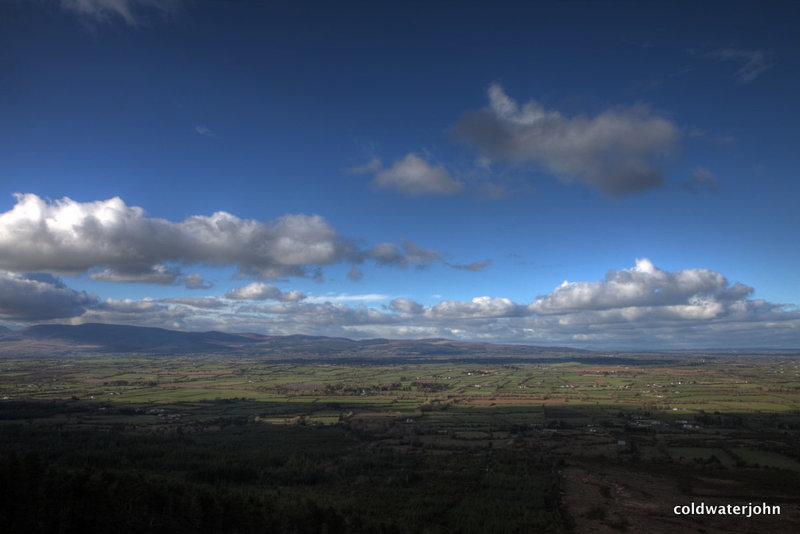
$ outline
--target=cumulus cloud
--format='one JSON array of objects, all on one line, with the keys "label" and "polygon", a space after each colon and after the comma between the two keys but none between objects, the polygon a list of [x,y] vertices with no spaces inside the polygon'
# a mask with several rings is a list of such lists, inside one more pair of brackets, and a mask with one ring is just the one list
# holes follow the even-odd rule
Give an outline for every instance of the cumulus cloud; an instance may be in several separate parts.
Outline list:
[{"label": "cumulus cloud", "polygon": [[414,153],[409,153],[402,159],[395,162],[391,168],[377,171],[374,178],[374,183],[381,188],[393,189],[410,196],[429,195],[453,195],[463,192],[465,186],[460,182],[455,180],[444,167],[433,165]]},{"label": "cumulus cloud", "polygon": [[[243,219],[226,212],[216,212],[209,216],[194,215],[179,223],[147,216],[142,208],[127,205],[119,198],[90,202],[79,202],[66,198],[49,202],[33,194],[17,194],[15,207],[0,215],[0,269],[16,272],[35,272],[42,271],[73,275],[87,273],[95,280],[119,282],[135,282],[165,285],[183,285],[191,289],[212,287],[198,274],[183,274],[180,265],[236,266],[240,277],[271,279],[287,276],[299,276],[323,279],[321,266],[347,261],[358,264],[368,260],[382,265],[425,268],[435,261],[443,261],[444,254],[406,241],[400,245],[384,242],[362,250],[350,240],[343,237],[323,218],[317,215],[290,214],[266,221]],[[358,278],[359,269],[351,270],[350,279]],[[476,262],[470,270],[475,270],[482,262]]]},{"label": "cumulus cloud", "polygon": [[275,286],[267,283],[259,282],[255,282],[247,285],[235,288],[226,292],[225,297],[232,300],[275,300],[285,302],[294,302],[305,299],[307,297],[298,290],[291,290],[284,292]]},{"label": "cumulus cloud", "polygon": [[15,274],[17,273],[0,272],[0,317],[13,320],[45,320],[78,316],[82,314],[87,308],[97,303],[97,298],[84,292],[77,292],[67,287],[62,280],[49,274],[41,273]]},{"label": "cumulus cloud", "polygon": [[179,5],[178,0],[61,0],[60,3],[63,9],[74,13],[84,20],[99,23],[108,23],[120,20],[131,26],[137,26],[145,16],[154,12],[162,15],[174,11]]},{"label": "cumulus cloud", "polygon": [[738,283],[731,285],[721,273],[705,269],[691,269],[668,272],[656,268],[649,259],[637,259],[634,268],[606,273],[605,280],[594,282],[565,282],[550,293],[538,298],[528,306],[529,310],[538,314],[566,313],[571,311],[637,307],[690,306],[686,309],[714,302],[727,302],[743,299],[752,293],[753,288]]},{"label": "cumulus cloud", "polygon": [[703,54],[702,57],[710,59],[716,59],[722,61],[729,61],[738,63],[742,66],[737,70],[736,75],[737,83],[742,84],[750,83],[760,75],[774,66],[774,64],[768,62],[766,56],[762,50],[751,50],[739,49],[732,47],[725,47]]},{"label": "cumulus cloud", "polygon": [[348,251],[348,244],[338,236],[334,228],[319,215],[284,215],[266,223],[242,219],[225,212],[218,212],[210,216],[193,216],[178,225],[187,242],[183,244],[186,250],[186,261],[204,261],[214,264],[237,264],[243,272],[256,274],[268,278],[292,274],[301,275],[305,273],[305,265],[324,265],[340,261]]},{"label": "cumulus cloud", "polygon": [[569,180],[576,179],[589,186],[614,195],[622,195],[657,187],[664,181],[658,162],[675,149],[678,137],[678,128],[667,119],[652,114],[646,107],[618,108],[608,110],[594,117],[566,117],[557,111],[547,110],[533,100],[521,106],[506,94],[500,85],[494,83],[488,90],[489,108],[466,114],[456,125],[456,133],[492,158],[520,162],[534,162],[563,179]]},{"label": "cumulus cloud", "polygon": [[0,215],[0,268],[18,272],[41,271],[76,274],[102,267],[106,268],[92,275],[96,280],[147,281],[151,283],[174,284],[182,280],[188,285],[204,287],[197,276],[190,275],[182,279],[177,271],[166,267],[165,263],[202,263],[212,265],[236,265],[241,274],[269,278],[290,275],[303,276],[309,274],[309,266],[330,264],[341,260],[351,252],[351,245],[337,234],[333,227],[318,215],[287,215],[265,222],[239,218],[227,212],[217,212],[209,216],[192,216],[179,223],[146,216],[142,208],[127,205],[119,198],[83,203],[66,198],[50,202],[32,194],[18,195],[16,204],[11,210]]},{"label": "cumulus cloud", "polygon": [[521,311],[519,306],[507,298],[503,298],[484,296],[474,298],[469,302],[449,300],[440,302],[432,306],[425,311],[426,316],[433,318],[461,318],[510,317],[518,315]]}]

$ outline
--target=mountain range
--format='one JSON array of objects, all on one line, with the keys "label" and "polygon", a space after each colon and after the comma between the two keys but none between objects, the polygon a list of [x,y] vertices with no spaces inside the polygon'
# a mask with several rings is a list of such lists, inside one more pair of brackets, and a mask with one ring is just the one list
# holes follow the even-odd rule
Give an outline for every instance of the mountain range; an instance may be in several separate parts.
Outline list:
[{"label": "mountain range", "polygon": [[14,331],[4,328],[0,330],[0,356],[47,356],[112,353],[164,355],[215,354],[257,356],[261,355],[272,358],[320,358],[373,359],[395,358],[428,359],[520,357],[591,354],[591,351],[560,347],[546,347],[466,342],[444,339],[401,340],[383,339],[354,340],[346,338],[298,335],[272,336],[248,333],[188,332],[148,327],[90,323],[78,325],[48,324],[37,325]]}]

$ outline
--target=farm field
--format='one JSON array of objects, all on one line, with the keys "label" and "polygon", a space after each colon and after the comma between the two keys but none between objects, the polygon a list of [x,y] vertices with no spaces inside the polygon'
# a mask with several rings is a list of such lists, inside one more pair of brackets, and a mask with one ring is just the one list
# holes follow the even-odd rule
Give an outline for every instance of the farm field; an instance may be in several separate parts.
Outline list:
[{"label": "farm field", "polygon": [[[190,530],[217,532],[307,532],[675,532],[791,532],[800,529],[797,480],[800,475],[800,360],[790,357],[685,355],[629,356],[592,362],[521,359],[514,363],[445,361],[381,364],[295,362],[208,355],[136,357],[106,354],[51,358],[4,358],[0,363],[0,469],[4,486],[13,488],[0,509],[10,532],[102,532],[111,524],[129,524],[131,531],[170,532],[180,523]],[[702,500],[710,504],[761,502],[781,506],[781,516],[715,518],[674,516],[672,507]],[[83,507],[103,495],[103,511],[88,515]]]}]

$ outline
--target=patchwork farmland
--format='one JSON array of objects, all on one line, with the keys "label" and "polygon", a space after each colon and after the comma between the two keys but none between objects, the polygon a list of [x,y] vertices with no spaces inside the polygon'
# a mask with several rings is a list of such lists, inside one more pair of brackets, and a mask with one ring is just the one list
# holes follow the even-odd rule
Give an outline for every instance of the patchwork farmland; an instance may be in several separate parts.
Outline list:
[{"label": "patchwork farmland", "polygon": [[[450,532],[455,524],[459,531],[634,531],[670,532],[676,520],[669,505],[697,500],[735,502],[765,501],[783,506],[782,516],[753,519],[762,527],[777,532],[800,526],[794,482],[800,474],[800,458],[795,446],[800,426],[800,360],[788,356],[676,355],[613,355],[589,363],[568,356],[497,364],[459,359],[368,364],[334,360],[328,362],[205,354],[174,356],[84,354],[75,356],[7,358],[0,361],[0,451],[4,475],[27,478],[29,487],[45,493],[48,485],[78,476],[111,478],[117,484],[133,475],[143,495],[180,488],[187,501],[171,504],[184,521],[202,521],[190,512],[202,499],[211,499],[217,511],[196,529],[258,531],[254,525],[272,525],[277,532],[305,531],[307,520],[330,532]],[[36,527],[12,513],[15,499],[63,518],[71,503],[36,500],[22,490],[5,507],[17,532]],[[734,519],[680,518],[688,531],[720,532],[737,527]],[[167,532],[172,524],[160,507],[136,502],[119,510],[138,510]],[[241,513],[230,518],[224,508],[245,498]],[[111,492],[108,499],[127,499]]]}]

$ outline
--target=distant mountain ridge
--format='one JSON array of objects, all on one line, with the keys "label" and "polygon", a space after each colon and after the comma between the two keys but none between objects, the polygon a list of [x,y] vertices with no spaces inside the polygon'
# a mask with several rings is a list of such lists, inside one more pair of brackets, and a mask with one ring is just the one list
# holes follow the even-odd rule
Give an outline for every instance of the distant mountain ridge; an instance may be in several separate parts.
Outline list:
[{"label": "distant mountain ridge", "polygon": [[259,355],[274,357],[286,357],[389,358],[394,356],[442,358],[464,356],[498,357],[579,354],[592,354],[591,351],[560,347],[545,347],[467,342],[444,339],[401,340],[381,339],[354,340],[346,338],[302,335],[272,336],[248,333],[188,332],[149,327],[90,323],[78,325],[50,324],[37,325],[14,331],[6,329],[0,330],[0,356],[50,356],[79,353],[125,353],[162,355],[200,353],[204,354]]}]

